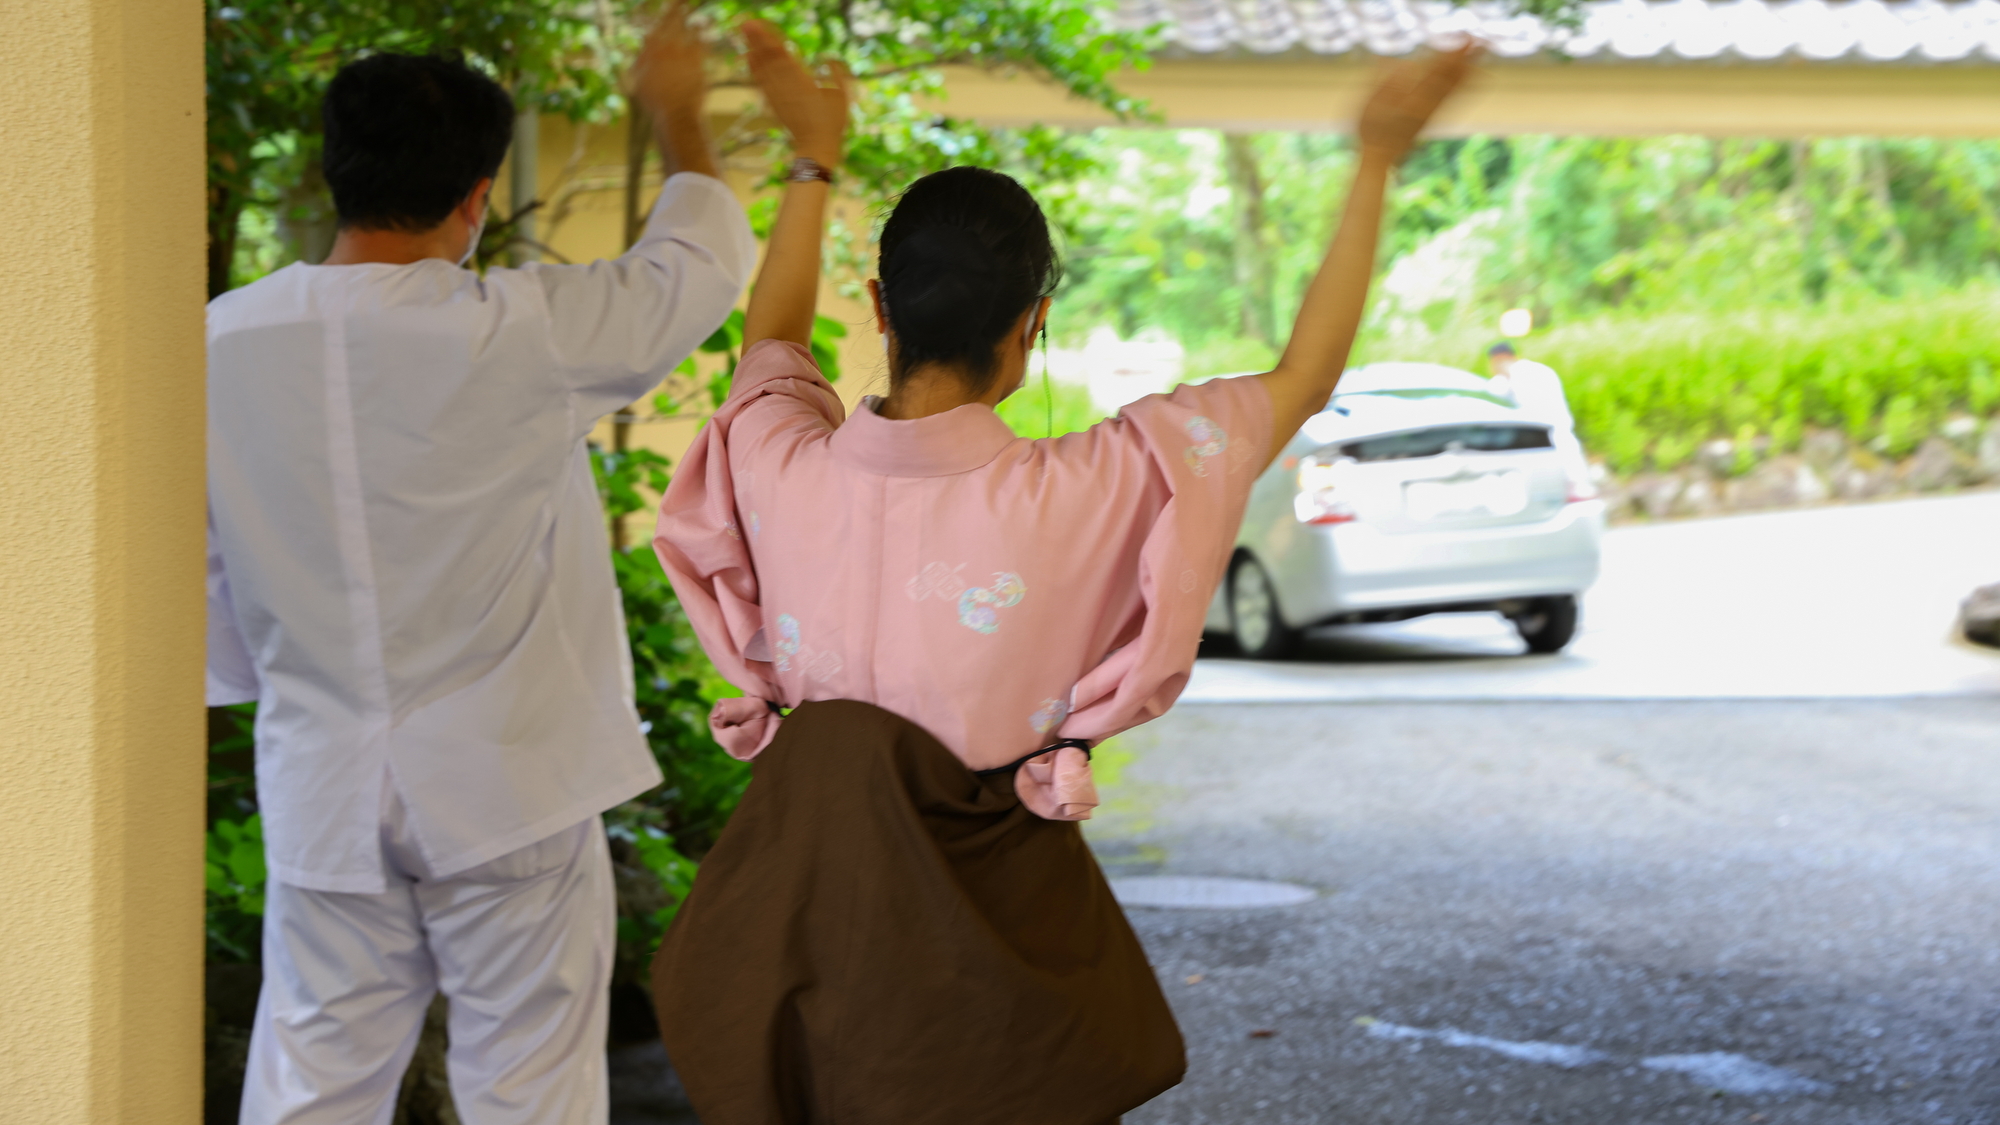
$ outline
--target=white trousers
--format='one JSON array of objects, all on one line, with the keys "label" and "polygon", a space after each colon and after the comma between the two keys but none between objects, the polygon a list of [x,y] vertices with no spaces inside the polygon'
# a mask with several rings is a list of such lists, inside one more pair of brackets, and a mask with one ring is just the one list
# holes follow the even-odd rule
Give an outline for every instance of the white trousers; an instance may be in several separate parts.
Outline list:
[{"label": "white trousers", "polygon": [[241,1114],[242,1125],[388,1125],[433,994],[442,990],[450,1005],[447,1074],[463,1125],[604,1125],[609,1119],[606,1054],[609,985],[615,943],[615,896],[605,831],[596,817],[478,867],[444,879],[429,879],[403,824],[400,803],[392,801],[384,816],[385,859],[392,872],[388,894],[320,892],[273,882],[268,886],[263,934],[264,979],[250,1048]]}]

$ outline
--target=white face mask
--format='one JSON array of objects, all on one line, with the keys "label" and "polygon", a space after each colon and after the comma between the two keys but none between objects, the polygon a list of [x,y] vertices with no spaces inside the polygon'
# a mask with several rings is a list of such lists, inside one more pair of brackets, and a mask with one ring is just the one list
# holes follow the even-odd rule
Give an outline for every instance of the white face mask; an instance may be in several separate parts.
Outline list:
[{"label": "white face mask", "polygon": [[457,263],[459,267],[466,267],[471,261],[478,248],[486,222],[486,218],[483,213],[480,220],[474,227],[466,249]]}]

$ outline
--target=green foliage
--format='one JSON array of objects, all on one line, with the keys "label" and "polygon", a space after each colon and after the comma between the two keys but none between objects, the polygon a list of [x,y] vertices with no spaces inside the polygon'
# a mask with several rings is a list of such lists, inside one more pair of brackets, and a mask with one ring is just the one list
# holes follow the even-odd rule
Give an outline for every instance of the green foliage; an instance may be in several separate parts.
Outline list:
[{"label": "green foliage", "polygon": [[231,963],[254,962],[260,959],[260,934],[265,878],[261,823],[257,810],[254,773],[253,730],[256,704],[241,704],[209,710],[208,793],[205,880],[205,927],[209,961]]},{"label": "green foliage", "polygon": [[1017,436],[1032,438],[1051,437],[1087,429],[1105,417],[1105,413],[1094,405],[1086,389],[1074,384],[1050,381],[1035,375],[1020,389],[999,404],[996,412],[1013,430]]},{"label": "green foliage", "polygon": [[653,954],[691,889],[698,865],[682,854],[669,834],[632,816],[633,809],[622,807],[607,816],[608,829],[614,837],[628,842],[640,865],[660,882],[661,904],[651,908],[621,908],[617,922],[617,980],[642,985]]},{"label": "green foliage", "polygon": [[245,962],[258,960],[266,878],[264,847],[260,816],[254,814],[243,820],[220,820],[207,832],[205,871],[206,901],[206,930],[211,960]]},{"label": "green foliage", "polygon": [[[544,110],[583,119],[619,104],[615,75],[637,39],[632,20],[621,17],[633,0],[594,6],[539,0],[496,0],[472,5],[453,0],[345,0],[332,4],[301,0],[206,0],[207,137],[211,296],[301,253],[298,233],[286,229],[329,221],[330,208],[318,170],[320,146],[319,102],[339,65],[370,51],[410,52],[457,51]],[[239,260],[238,240],[246,207],[264,212],[252,233],[265,236]],[[289,253],[274,252],[271,241],[291,241]]]},{"label": "green foliage", "polygon": [[[1072,205],[1056,214],[1064,229],[1068,277],[1052,316],[1052,335],[1064,343],[1078,343],[1096,326],[1111,325],[1128,340],[1147,328],[1162,329],[1192,351],[1244,337],[1244,303],[1259,296],[1245,286],[1252,279],[1238,267],[1238,206],[1222,162],[1222,144],[1212,132],[1108,129],[1095,132],[1079,143],[1098,170],[1074,184]],[[1331,205],[1352,158],[1345,138],[1315,134],[1268,134],[1251,138],[1262,175],[1261,211],[1264,227],[1260,259],[1268,273],[1269,319],[1287,323],[1331,235]]]},{"label": "green foliage", "polygon": [[1112,79],[1123,69],[1145,67],[1159,36],[1150,32],[1123,32],[1110,27],[1108,6],[1094,0],[886,0],[859,6],[845,0],[793,0],[781,4],[752,0],[710,0],[701,10],[722,27],[748,15],[772,21],[810,58],[843,60],[853,71],[862,92],[844,173],[865,198],[887,199],[924,173],[959,164],[1007,167],[1036,183],[1066,182],[1083,169],[1086,161],[1071,135],[1049,128],[993,129],[924,108],[944,92],[941,66],[956,65],[992,69],[1018,68],[1048,77],[1079,99],[1099,105],[1125,120],[1146,116],[1144,104],[1117,91]]},{"label": "green foliage", "polygon": [[[1674,137],[1639,139],[1524,137],[1432,141],[1411,154],[1394,185],[1383,253],[1392,284],[1410,272],[1422,283],[1385,285],[1354,359],[1431,359],[1479,370],[1500,309],[1528,306],[1546,328],[1522,346],[1563,373],[1586,445],[1621,471],[1681,464],[1707,439],[1763,434],[1777,451],[1796,448],[1808,426],[1836,428],[1893,456],[1914,448],[1953,411],[1985,416],[2000,407],[1993,278],[2000,277],[2000,144],[1986,141],[1837,139],[1791,142]],[[1102,130],[1089,143],[1103,171],[1081,181],[1070,281],[1058,299],[1053,321],[1068,340],[1108,323],[1126,337],[1158,330],[1187,346],[1191,375],[1257,367],[1220,358],[1239,348],[1248,360],[1261,346],[1245,328],[1242,255],[1263,255],[1276,320],[1287,322],[1323,252],[1350,158],[1343,140],[1270,135],[1253,137],[1264,247],[1243,238],[1244,188],[1226,175],[1221,143],[1211,134]]]},{"label": "green foliage", "polygon": [[[655,416],[677,416],[694,406],[702,415],[720,407],[727,398],[742,350],[744,311],[734,309],[723,324],[671,373],[650,400]],[[808,347],[828,382],[837,382],[841,374],[837,342],[848,334],[847,326],[832,318],[816,315]],[[664,489],[665,474],[645,479],[656,494]],[[719,356],[719,362],[701,363],[700,355]],[[624,510],[638,511],[636,506]]]},{"label": "green foliage", "polygon": [[[1906,455],[1954,413],[1986,414],[1994,408],[1993,371],[2000,362],[2000,289],[1984,284],[1919,300],[1856,295],[1824,308],[1762,308],[1643,317],[1608,315],[1554,329],[1533,339],[1533,355],[1561,371],[1582,441],[1618,471],[1672,467],[1689,459],[1703,439],[1768,434],[1779,451],[1796,446],[1806,426],[1837,429],[1892,456]],[[1476,355],[1466,335],[1459,351],[1411,355],[1470,366]]]},{"label": "green foliage", "polygon": [[837,341],[848,336],[848,328],[837,320],[816,314],[809,344],[812,355],[825,378],[830,382],[837,382],[841,375]]},{"label": "green foliage", "polygon": [[[1448,233],[1467,240],[1471,267],[1445,279],[1449,305],[1417,335],[1476,328],[1483,336],[1503,307],[1531,306],[1542,324],[1557,324],[1602,313],[1808,305],[1850,294],[1916,294],[2000,275],[2000,143],[1980,141],[1838,139],[1792,142],[1681,137],[1626,139],[1532,136],[1431,141],[1411,153],[1392,191],[1383,262],[1393,264]],[[1159,329],[1192,349],[1244,334],[1238,256],[1254,251],[1236,231],[1243,208],[1258,205],[1277,320],[1287,322],[1325,249],[1352,154],[1339,137],[1267,134],[1250,138],[1259,173],[1258,200],[1246,200],[1225,173],[1220,141],[1212,133],[1100,130],[1087,140],[1087,155],[1098,168],[1070,188],[1081,200],[1070,230],[1072,276],[1058,307],[1056,325],[1068,340],[1108,324],[1128,338],[1147,328]],[[1383,308],[1381,314],[1419,315],[1426,310]]]},{"label": "green foliage", "polygon": [[[657,5],[634,0],[582,4],[559,0],[501,0],[472,6],[453,0],[363,0],[321,5],[300,0],[207,0],[211,296],[305,254],[314,236],[329,238],[331,211],[319,170],[319,101],[338,66],[369,51],[457,51],[510,87],[528,105],[581,120],[605,120],[626,110],[618,83]],[[781,26],[811,59],[841,59],[855,72],[862,95],[844,176],[865,198],[886,199],[924,173],[964,162],[1008,168],[1039,184],[1064,184],[1087,169],[1088,161],[1073,135],[1044,127],[990,129],[925,108],[943,92],[942,65],[1021,69],[1047,76],[1075,95],[1128,119],[1146,116],[1143,104],[1118,92],[1111,80],[1121,69],[1145,67],[1157,35],[1114,30],[1096,0],[982,0],[967,3],[891,0],[859,6],[841,0],[711,0],[696,7],[718,36],[749,15]],[[511,237],[511,216],[491,225],[479,257],[484,261]],[[723,86],[748,82],[735,60],[724,57],[712,77]],[[771,134],[737,128],[729,139],[732,150],[756,146]]]}]

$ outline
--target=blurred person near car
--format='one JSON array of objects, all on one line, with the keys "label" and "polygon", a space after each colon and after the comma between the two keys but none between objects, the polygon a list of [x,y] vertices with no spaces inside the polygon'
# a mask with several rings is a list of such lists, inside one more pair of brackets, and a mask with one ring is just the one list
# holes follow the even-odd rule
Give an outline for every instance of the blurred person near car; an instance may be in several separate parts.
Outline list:
[{"label": "blurred person near car", "polygon": [[1545,422],[1562,430],[1572,430],[1574,423],[1559,374],[1547,365],[1520,356],[1512,343],[1502,340],[1488,349],[1488,364],[1492,377],[1489,384],[1495,392],[1513,400],[1519,409],[1536,420]]},{"label": "blurred person near car", "polygon": [[1575,431],[1575,425],[1560,375],[1548,365],[1520,356],[1511,341],[1501,340],[1488,349],[1488,365],[1492,375],[1489,384],[1494,392],[1510,399],[1527,417],[1550,425],[1551,439],[1579,480],[1589,480],[1588,460]]}]

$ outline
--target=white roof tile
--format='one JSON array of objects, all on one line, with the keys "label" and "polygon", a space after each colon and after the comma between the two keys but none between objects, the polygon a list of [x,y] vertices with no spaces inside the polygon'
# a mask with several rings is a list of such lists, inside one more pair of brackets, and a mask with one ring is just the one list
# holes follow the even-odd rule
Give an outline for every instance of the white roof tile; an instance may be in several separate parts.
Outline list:
[{"label": "white roof tile", "polygon": [[1119,0],[1115,20],[1129,29],[1164,23],[1171,48],[1183,53],[1272,55],[1282,53],[1403,55],[1427,43],[1444,43],[1469,32],[1485,37],[1498,57],[1523,57],[1548,52],[1604,61],[1850,61],[1918,65],[1953,62],[2000,63],[2000,0],[1587,0],[1578,31],[1552,29],[1529,17],[1509,16],[1499,2],[1480,0],[1459,8],[1444,0]]}]

